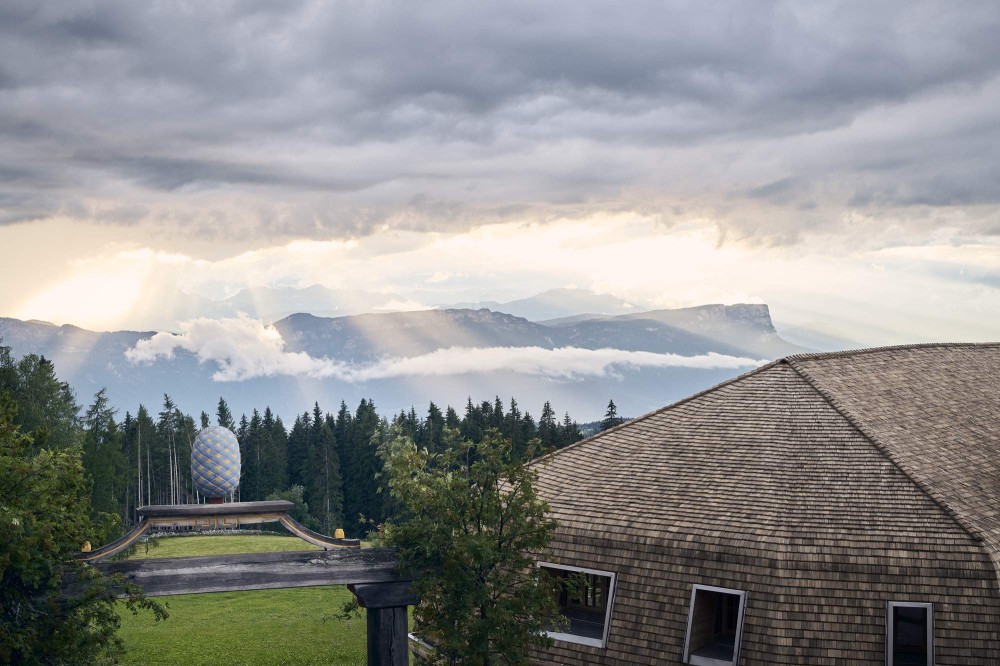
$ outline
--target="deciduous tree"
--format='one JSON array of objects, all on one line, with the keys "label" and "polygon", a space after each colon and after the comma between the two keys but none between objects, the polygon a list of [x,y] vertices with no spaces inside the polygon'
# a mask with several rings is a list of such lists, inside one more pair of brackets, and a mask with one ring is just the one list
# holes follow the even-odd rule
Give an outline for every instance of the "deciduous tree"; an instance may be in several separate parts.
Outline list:
[{"label": "deciduous tree", "polygon": [[437,653],[432,663],[454,665],[527,665],[530,648],[551,643],[543,631],[559,621],[555,583],[535,565],[536,557],[549,543],[557,524],[546,516],[547,506],[534,492],[535,471],[525,465],[528,457],[512,456],[511,442],[491,429],[478,445],[461,439],[455,430],[446,429],[441,453],[433,455],[404,436],[391,437],[381,450],[387,484],[395,505],[395,517],[382,526],[381,541],[398,550],[402,566],[416,576],[414,585],[422,600],[415,613],[417,631],[434,643]]},{"label": "deciduous tree", "polygon": [[[143,597],[140,590],[120,577],[108,578],[90,566],[74,561],[84,541],[101,542],[106,537],[110,521],[94,522],[91,517],[90,494],[78,448],[37,450],[30,436],[21,432],[14,422],[16,407],[9,394],[0,392],[0,664],[71,664],[101,662],[122,652],[123,646],[116,634],[120,621],[117,612],[117,595],[126,594],[126,606],[136,613],[141,608],[151,609],[159,620],[167,615],[162,606]],[[64,585],[71,578],[72,593],[67,595]]]}]

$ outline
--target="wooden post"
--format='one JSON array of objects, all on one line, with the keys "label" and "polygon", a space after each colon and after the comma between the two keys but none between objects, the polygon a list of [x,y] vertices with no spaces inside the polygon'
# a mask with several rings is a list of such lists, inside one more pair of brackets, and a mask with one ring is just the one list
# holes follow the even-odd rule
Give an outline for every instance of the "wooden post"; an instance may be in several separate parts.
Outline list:
[{"label": "wooden post", "polygon": [[371,608],[367,609],[367,666],[407,666],[409,662],[407,657],[408,645],[408,629],[407,606],[375,609]]},{"label": "wooden post", "polygon": [[407,606],[419,603],[419,598],[414,595],[410,588],[410,580],[386,583],[347,585],[357,598],[359,604],[367,609],[367,666],[405,666],[409,665],[408,652],[408,621]]}]

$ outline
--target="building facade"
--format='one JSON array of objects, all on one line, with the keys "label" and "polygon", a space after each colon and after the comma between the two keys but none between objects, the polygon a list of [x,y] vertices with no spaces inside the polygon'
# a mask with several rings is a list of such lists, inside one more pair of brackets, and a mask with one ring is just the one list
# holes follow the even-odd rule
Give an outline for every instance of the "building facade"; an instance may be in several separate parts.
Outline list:
[{"label": "building facade", "polygon": [[539,565],[571,580],[560,602],[569,623],[553,635],[556,645],[533,656],[536,664],[688,664],[708,666],[797,664],[830,665],[987,665],[1000,661],[1000,345],[927,345],[796,356],[781,360],[550,455],[536,463],[539,490],[561,527]]}]

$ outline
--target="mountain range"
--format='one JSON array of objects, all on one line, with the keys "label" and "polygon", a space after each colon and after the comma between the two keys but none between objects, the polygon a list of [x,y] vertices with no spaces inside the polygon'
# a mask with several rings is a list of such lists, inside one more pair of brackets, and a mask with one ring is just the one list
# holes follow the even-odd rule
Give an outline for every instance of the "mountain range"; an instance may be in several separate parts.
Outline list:
[{"label": "mountain range", "polygon": [[[224,319],[178,330],[180,335],[150,331],[95,332],[68,325],[0,318],[0,339],[18,355],[37,352],[53,360],[61,378],[72,384],[83,404],[101,387],[107,387],[111,403],[134,412],[139,402],[155,408],[167,392],[185,411],[212,413],[221,395],[237,413],[267,405],[288,419],[318,401],[324,409],[335,409],[343,398],[352,407],[363,397],[372,398],[384,413],[415,407],[422,411],[430,401],[462,408],[469,397],[476,401],[513,397],[536,416],[545,400],[583,422],[599,417],[610,398],[615,400],[621,414],[638,415],[749,369],[758,362],[803,350],[778,336],[766,305],[746,304],[613,314],[578,314],[538,321],[490,309],[453,308],[407,312],[368,313],[334,317],[299,312],[278,319],[270,329],[250,318]],[[303,302],[283,301],[273,291],[229,300],[269,311]],[[544,309],[545,298],[520,305],[534,310],[536,316],[560,312],[558,307]],[[299,295],[311,303],[317,294]],[[136,349],[147,354],[136,363]]]},{"label": "mountain range", "polygon": [[553,289],[525,298],[503,302],[493,301],[468,302],[422,305],[392,292],[376,292],[357,289],[333,289],[315,284],[304,288],[286,287],[261,287],[245,288],[222,300],[213,300],[197,294],[188,294],[176,289],[164,289],[146,296],[128,318],[128,326],[140,330],[175,330],[181,322],[200,317],[211,318],[232,317],[241,314],[268,322],[274,322],[294,314],[307,313],[322,317],[340,317],[370,313],[408,311],[424,309],[487,309],[537,321],[570,316],[588,312],[603,315],[618,315],[638,312],[649,309],[609,294],[599,294],[588,290],[564,288]]}]

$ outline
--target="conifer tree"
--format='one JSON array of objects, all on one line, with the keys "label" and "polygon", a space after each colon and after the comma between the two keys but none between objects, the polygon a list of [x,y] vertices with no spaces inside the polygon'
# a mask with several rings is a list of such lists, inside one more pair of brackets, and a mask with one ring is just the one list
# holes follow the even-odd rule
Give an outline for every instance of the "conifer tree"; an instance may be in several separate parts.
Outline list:
[{"label": "conifer tree", "polygon": [[434,402],[430,402],[427,417],[421,432],[419,445],[424,447],[432,454],[437,452],[441,445],[442,432],[445,425],[445,420],[441,411]]},{"label": "conifer tree", "polygon": [[179,488],[180,473],[178,467],[177,447],[180,427],[176,405],[168,395],[164,394],[163,410],[159,414],[159,420],[157,424],[157,432],[159,443],[159,452],[165,459],[154,472],[158,472],[157,479],[160,483],[160,503],[178,504],[180,495]]},{"label": "conifer tree", "polygon": [[455,409],[448,404],[445,414],[445,427],[449,428],[453,430],[457,430],[461,428],[461,421]]},{"label": "conifer tree", "polygon": [[481,441],[484,431],[485,426],[482,408],[474,405],[470,397],[468,397],[465,412],[461,426],[461,433],[463,438],[469,441],[476,442]]},{"label": "conifer tree", "polygon": [[561,448],[580,440],[584,438],[577,423],[572,420],[568,412],[565,412],[561,426],[560,424],[557,440],[557,447]]},{"label": "conifer tree", "polygon": [[102,388],[95,394],[94,401],[88,409],[84,418],[85,431],[83,453],[83,462],[91,487],[91,505],[96,515],[102,513],[118,516],[121,514],[121,503],[124,498],[124,475],[126,462],[122,450],[122,436],[114,418],[115,410],[109,406],[106,388]]},{"label": "conifer tree", "polygon": [[622,423],[624,421],[618,416],[616,404],[610,399],[605,416],[600,425],[600,430],[605,431]]},{"label": "conifer tree", "polygon": [[216,413],[217,425],[224,427],[235,433],[236,429],[236,424],[226,401],[221,397],[220,397]]},{"label": "conifer tree", "polygon": [[79,408],[72,390],[67,383],[57,379],[54,365],[43,356],[28,354],[15,364],[8,347],[0,347],[3,353],[0,357],[0,367],[4,368],[2,379],[5,385],[0,387],[0,391],[8,391],[17,399],[16,424],[23,432],[31,434],[35,447],[64,448],[80,445]]},{"label": "conifer tree", "polygon": [[287,435],[280,417],[275,417],[270,408],[266,407],[262,423],[264,442],[262,447],[265,452],[265,462],[263,466],[263,472],[265,495],[283,490],[289,486],[287,467]]},{"label": "conifer tree", "polygon": [[554,411],[549,401],[545,401],[538,425],[538,435],[543,449],[550,450],[557,447],[557,424]]},{"label": "conifer tree", "polygon": [[287,465],[289,484],[294,485],[306,486],[305,476],[307,463],[309,416],[308,412],[303,415],[297,416],[288,435],[287,446]]},{"label": "conifer tree", "polygon": [[262,418],[256,407],[252,412],[244,437],[240,442],[241,458],[240,498],[244,501],[261,501],[266,494],[263,490],[263,466],[267,460],[262,456],[263,450],[264,431]]}]

